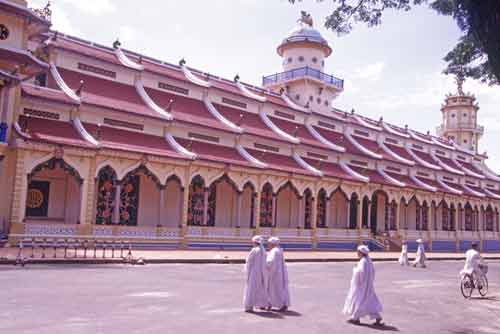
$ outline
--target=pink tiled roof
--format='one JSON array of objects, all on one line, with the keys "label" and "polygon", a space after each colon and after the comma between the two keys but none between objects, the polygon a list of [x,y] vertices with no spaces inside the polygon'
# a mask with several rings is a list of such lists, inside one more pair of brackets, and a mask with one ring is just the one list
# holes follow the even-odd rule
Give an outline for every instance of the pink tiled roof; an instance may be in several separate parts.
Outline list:
[{"label": "pink tiled roof", "polygon": [[199,159],[211,161],[216,162],[232,164],[244,166],[249,167],[254,167],[238,153],[234,147],[230,147],[202,142],[193,140],[192,141],[184,138],[180,138],[176,137],[176,141],[185,148],[192,152],[197,154]]},{"label": "pink tiled roof", "polygon": [[99,131],[100,135],[98,136],[97,126],[90,123],[84,123],[85,129],[99,142],[101,147],[106,148],[155,155],[182,159],[186,159],[170,147],[166,140],[160,136],[156,136],[138,132],[119,129],[107,126],[101,126]]},{"label": "pink tiled roof", "polygon": [[72,124],[68,122],[51,120],[33,117],[19,116],[19,123],[22,127],[23,132],[28,135],[31,140],[48,143],[81,147],[94,148],[91,144],[84,140],[75,129]]},{"label": "pink tiled roof", "polygon": [[314,175],[301,167],[292,157],[278,154],[270,152],[263,153],[262,151],[246,148],[247,151],[253,156],[263,162],[267,164],[269,168],[275,170],[285,172],[295,173],[305,175]]},{"label": "pink tiled roof", "polygon": [[[437,163],[434,160],[429,153],[428,153],[413,149],[410,148],[414,154],[418,156],[419,158],[432,165],[436,165],[437,167]],[[417,163],[418,165],[418,162]]]},{"label": "pink tiled roof", "polygon": [[405,159],[410,161],[414,161],[414,160],[411,155],[407,152],[405,148],[395,145],[385,142],[385,145],[392,151],[401,157]]},{"label": "pink tiled roof", "polygon": [[370,183],[374,183],[392,185],[389,181],[384,178],[378,171],[372,169],[360,167],[352,165],[349,165],[350,168],[361,175],[369,177],[370,181]]},{"label": "pink tiled roof", "polygon": [[324,173],[324,175],[336,178],[358,181],[358,180],[354,178],[345,172],[338,164],[326,161],[319,162],[319,160],[312,159],[310,158],[302,157],[308,164]]},{"label": "pink tiled roof", "polygon": [[55,101],[69,104],[74,105],[79,105],[73,99],[69,98],[66,94],[59,90],[43,87],[32,85],[33,84],[22,83],[21,88],[23,96],[27,96],[37,98],[47,99]]}]

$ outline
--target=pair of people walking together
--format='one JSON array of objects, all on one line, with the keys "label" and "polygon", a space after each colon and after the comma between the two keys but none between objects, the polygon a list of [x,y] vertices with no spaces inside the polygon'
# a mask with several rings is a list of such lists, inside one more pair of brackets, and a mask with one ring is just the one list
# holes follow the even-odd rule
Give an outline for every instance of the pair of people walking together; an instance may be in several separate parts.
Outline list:
[{"label": "pair of people walking together", "polygon": [[278,237],[272,237],[267,240],[269,248],[268,253],[264,247],[264,239],[261,235],[252,237],[253,247],[246,259],[245,269],[246,275],[246,280],[244,298],[244,306],[246,312],[253,312],[255,308],[270,310],[274,307],[280,311],[286,311],[290,305],[290,299],[288,283],[288,274],[282,250],[279,245],[280,241]]}]

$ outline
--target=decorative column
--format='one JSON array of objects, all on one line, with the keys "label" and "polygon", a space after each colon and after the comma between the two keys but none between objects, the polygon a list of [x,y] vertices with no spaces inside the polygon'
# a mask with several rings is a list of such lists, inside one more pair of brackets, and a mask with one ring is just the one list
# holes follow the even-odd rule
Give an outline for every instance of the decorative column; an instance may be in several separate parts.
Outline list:
[{"label": "decorative column", "polygon": [[361,233],[362,227],[362,201],[358,200],[357,203],[357,211],[356,209],[357,215],[357,228],[360,233]]},{"label": "decorative column", "polygon": [[270,227],[274,228],[276,227],[276,223],[277,209],[277,195],[273,193],[272,198],[272,226]]},{"label": "decorative column", "polygon": [[311,202],[311,226],[312,234],[311,232],[312,249],[317,249],[317,234],[316,236],[317,228],[317,211],[318,213],[317,206],[317,200],[318,196],[314,197],[312,197]]},{"label": "decorative column", "polygon": [[235,210],[236,218],[235,224],[236,222],[236,226],[238,229],[241,225],[241,211],[242,193],[238,191],[237,190],[236,199],[236,206]]},{"label": "decorative column", "polygon": [[370,231],[371,229],[371,200],[368,200],[367,203],[368,208],[367,213],[367,227]]},{"label": "decorative column", "polygon": [[255,197],[254,206],[255,204],[254,211],[254,221],[255,233],[258,234],[260,229],[261,201],[261,191],[257,191],[254,195]]},{"label": "decorative column", "polygon": [[350,229],[351,215],[351,202],[350,198],[347,202],[347,229]]},{"label": "decorative column", "polygon": [[161,185],[159,189],[159,202],[158,221],[158,225],[162,225],[162,212],[165,205],[165,192],[166,186],[162,185]]},{"label": "decorative column", "polygon": [[[12,197],[11,217],[10,218],[12,224],[16,224],[23,223],[25,217],[26,203],[27,194],[28,188],[28,183],[27,174],[32,171],[25,171],[25,160],[24,162],[25,151],[19,148],[16,153],[15,175],[13,192]],[[11,229],[13,227],[11,224]]]},{"label": "decorative column", "polygon": [[88,178],[84,178],[86,179],[83,179],[81,184],[80,187],[80,213],[78,223],[81,224],[85,224],[86,222],[86,218],[87,212],[86,207],[87,209],[88,191]]},{"label": "decorative column", "polygon": [[120,214],[121,194],[121,183],[117,181],[115,192],[114,206],[113,218],[113,223],[114,225],[118,225],[120,222]]},{"label": "decorative column", "polygon": [[299,198],[299,206],[298,213],[299,217],[298,222],[298,226],[302,228],[306,225],[304,224],[305,220],[305,206],[306,196],[301,196],[303,197]]},{"label": "decorative column", "polygon": [[209,188],[205,187],[204,190],[204,200],[203,219],[203,226],[207,226],[208,218],[208,204],[209,192]]},{"label": "decorative column", "polygon": [[397,233],[399,236],[400,234],[400,204],[396,204],[396,209],[395,222]]}]

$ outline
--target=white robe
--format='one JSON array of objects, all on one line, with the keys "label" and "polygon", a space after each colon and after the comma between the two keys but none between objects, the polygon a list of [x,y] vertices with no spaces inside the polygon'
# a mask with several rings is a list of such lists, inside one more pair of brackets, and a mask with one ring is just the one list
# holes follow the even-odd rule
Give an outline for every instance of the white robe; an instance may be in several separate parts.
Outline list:
[{"label": "white robe", "polygon": [[472,275],[471,274],[481,275],[483,274],[481,270],[479,269],[479,265],[481,261],[481,257],[478,251],[473,249],[469,249],[466,253],[466,257],[465,264],[463,269],[460,273],[461,277],[462,276],[466,274]]},{"label": "white robe", "polygon": [[405,244],[403,244],[402,247],[401,254],[398,261],[400,265],[409,265],[408,256],[408,246]]},{"label": "white robe", "polygon": [[247,257],[245,266],[246,280],[243,303],[244,303],[245,310],[250,310],[254,307],[269,307],[269,300],[267,292],[266,275],[266,251],[261,245],[253,248]]},{"label": "white robe", "polygon": [[289,308],[290,303],[288,275],[282,249],[278,247],[275,247],[269,251],[267,257],[268,281],[268,290],[269,300],[272,307],[281,308],[285,306]]},{"label": "white robe", "polygon": [[368,256],[363,256],[353,270],[353,272],[350,289],[345,302],[343,312],[345,314],[350,315],[351,319],[358,320],[362,317],[367,316],[373,319],[381,318],[380,314],[382,311],[382,306],[375,292],[374,287],[375,272],[373,264],[371,260]]},{"label": "white robe", "polygon": [[415,260],[412,263],[415,267],[418,263],[419,264],[423,267],[425,267],[426,256],[425,253],[425,247],[423,243],[419,243],[418,246]]}]

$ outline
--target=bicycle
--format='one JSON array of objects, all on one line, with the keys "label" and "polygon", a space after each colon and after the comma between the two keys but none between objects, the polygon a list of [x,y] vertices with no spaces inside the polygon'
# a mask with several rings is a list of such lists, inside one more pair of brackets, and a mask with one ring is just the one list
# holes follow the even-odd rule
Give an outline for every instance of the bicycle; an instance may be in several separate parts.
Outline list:
[{"label": "bicycle", "polygon": [[482,271],[483,275],[467,274],[463,275],[461,282],[461,290],[462,294],[466,299],[470,298],[474,290],[477,289],[479,293],[482,297],[486,296],[488,289],[488,281],[486,275],[488,271],[488,266],[484,264],[480,264],[478,269]]}]

